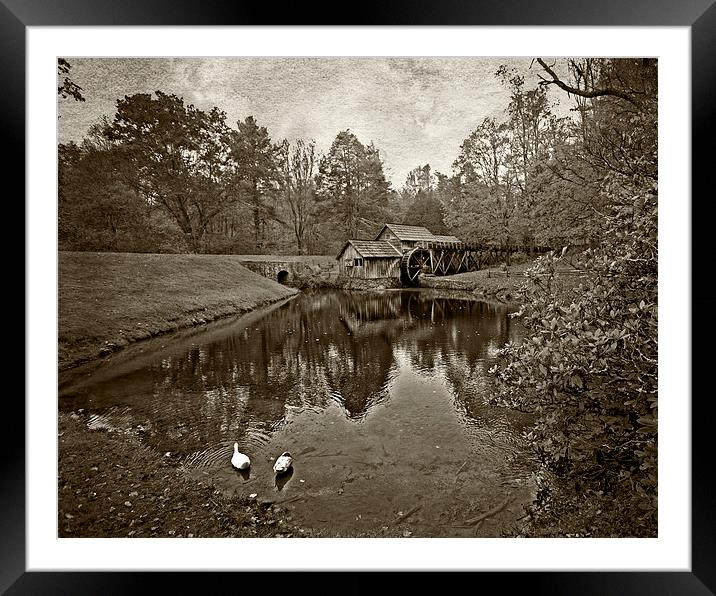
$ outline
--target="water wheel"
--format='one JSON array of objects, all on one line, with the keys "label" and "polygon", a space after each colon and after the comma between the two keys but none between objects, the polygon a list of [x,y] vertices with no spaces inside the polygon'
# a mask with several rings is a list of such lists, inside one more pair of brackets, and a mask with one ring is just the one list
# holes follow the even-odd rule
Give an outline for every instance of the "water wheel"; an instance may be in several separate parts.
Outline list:
[{"label": "water wheel", "polygon": [[420,273],[431,272],[430,255],[429,251],[420,247],[416,247],[403,255],[400,266],[401,278],[401,284],[404,286],[419,286],[419,277]]}]

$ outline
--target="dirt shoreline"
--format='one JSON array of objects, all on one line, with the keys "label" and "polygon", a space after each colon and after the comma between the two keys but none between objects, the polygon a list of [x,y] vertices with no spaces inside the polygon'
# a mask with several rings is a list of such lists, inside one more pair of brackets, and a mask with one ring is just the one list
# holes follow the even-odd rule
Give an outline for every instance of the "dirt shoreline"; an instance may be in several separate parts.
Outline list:
[{"label": "dirt shoreline", "polygon": [[293,524],[289,505],[261,503],[254,499],[222,494],[209,482],[199,482],[187,477],[182,467],[168,455],[156,453],[143,443],[137,431],[101,430],[89,429],[81,413],[59,414],[58,423],[59,461],[58,492],[58,537],[168,537],[172,538],[225,537],[292,537],[317,536],[316,532]]}]

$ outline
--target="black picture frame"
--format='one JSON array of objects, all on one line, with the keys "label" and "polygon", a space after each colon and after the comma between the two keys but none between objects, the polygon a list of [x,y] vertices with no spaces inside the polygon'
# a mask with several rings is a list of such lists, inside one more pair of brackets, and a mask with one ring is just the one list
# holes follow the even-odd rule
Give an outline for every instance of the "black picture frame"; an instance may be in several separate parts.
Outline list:
[{"label": "black picture frame", "polygon": [[[697,275],[712,250],[706,233],[698,234],[693,224],[705,226],[712,219],[702,210],[711,206],[713,192],[707,184],[712,170],[710,144],[715,137],[711,105],[716,99],[716,62],[712,48],[716,43],[716,8],[711,0],[666,1],[640,0],[574,0],[477,2],[406,0],[369,4],[364,3],[345,20],[317,4],[168,0],[0,0],[0,44],[4,85],[0,93],[0,114],[4,144],[12,149],[4,160],[6,177],[18,183],[13,198],[25,189],[25,40],[27,26],[296,25],[414,25],[545,26],[665,26],[691,27],[692,135],[692,179],[693,197],[702,191],[704,201],[691,201],[692,221],[692,312],[713,312],[716,300],[708,297],[708,280]],[[713,447],[709,432],[708,391],[691,400],[693,469],[705,473],[692,475],[692,572],[483,572],[468,584],[484,590],[487,583],[498,583],[502,591],[524,590],[536,594],[713,594],[716,590],[716,510],[708,481]],[[204,573],[68,572],[25,572],[25,452],[24,429],[19,437],[3,433],[4,456],[0,516],[0,589],[10,594],[115,594],[153,592],[161,585],[162,591],[206,590]],[[339,572],[329,572],[310,584],[314,591],[346,589]],[[708,370],[709,354],[692,334],[692,371]],[[6,400],[5,425],[25,419],[25,406],[16,400]],[[354,592],[365,584],[379,581],[375,573],[353,573],[349,589]],[[282,573],[281,582],[286,590],[300,585],[302,573]],[[714,329],[713,316],[699,322],[699,338],[707,338]],[[236,573],[221,573],[220,581],[236,582]],[[400,582],[423,581],[420,574],[412,574]],[[234,588],[245,589],[244,578]]]}]

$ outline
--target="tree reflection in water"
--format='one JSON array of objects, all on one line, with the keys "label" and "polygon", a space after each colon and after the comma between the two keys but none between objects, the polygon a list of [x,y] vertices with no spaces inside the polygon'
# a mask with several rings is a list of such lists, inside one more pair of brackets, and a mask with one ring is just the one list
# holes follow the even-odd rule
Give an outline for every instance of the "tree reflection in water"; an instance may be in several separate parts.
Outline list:
[{"label": "tree reflection in water", "polygon": [[324,409],[336,403],[347,418],[358,423],[374,412],[375,406],[389,399],[389,386],[406,360],[415,375],[442,375],[450,387],[462,416],[477,417],[480,403],[474,398],[489,391],[487,369],[491,366],[495,351],[507,341],[520,336],[504,305],[434,296],[423,291],[385,291],[373,293],[307,292],[251,323],[241,319],[204,338],[193,337],[193,344],[169,349],[157,351],[116,373],[104,368],[101,374],[89,375],[80,387],[74,387],[72,400],[61,400],[61,407],[68,409],[83,407],[112,423],[113,412],[124,412],[119,426],[141,426],[148,443],[160,450],[186,454],[199,452],[207,464],[229,453],[234,440],[242,444],[263,444],[274,431],[291,422],[291,412]]}]

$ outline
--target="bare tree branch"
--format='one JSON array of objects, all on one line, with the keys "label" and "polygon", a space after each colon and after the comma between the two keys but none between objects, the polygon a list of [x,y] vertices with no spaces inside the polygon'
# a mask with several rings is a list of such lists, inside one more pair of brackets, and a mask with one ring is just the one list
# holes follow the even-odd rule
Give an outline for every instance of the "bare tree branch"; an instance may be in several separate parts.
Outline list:
[{"label": "bare tree branch", "polygon": [[553,79],[549,80],[539,75],[541,80],[540,85],[548,85],[553,84],[564,90],[571,94],[587,98],[593,98],[603,96],[611,96],[618,97],[636,105],[635,100],[629,94],[617,89],[609,88],[586,90],[582,90],[569,85],[561,80],[551,67],[546,64],[541,58],[537,58],[537,61],[542,67]]}]

